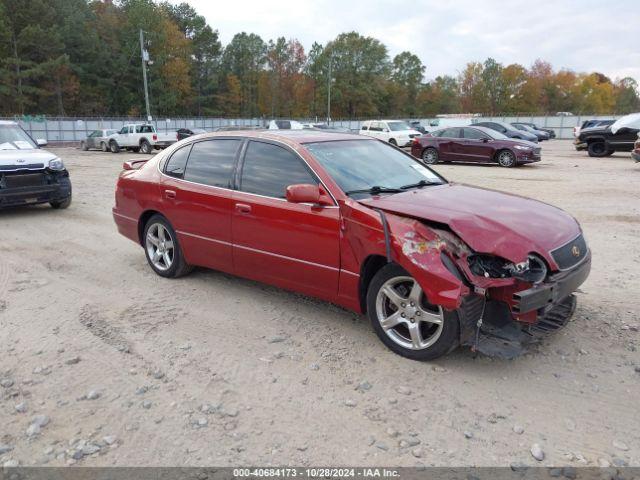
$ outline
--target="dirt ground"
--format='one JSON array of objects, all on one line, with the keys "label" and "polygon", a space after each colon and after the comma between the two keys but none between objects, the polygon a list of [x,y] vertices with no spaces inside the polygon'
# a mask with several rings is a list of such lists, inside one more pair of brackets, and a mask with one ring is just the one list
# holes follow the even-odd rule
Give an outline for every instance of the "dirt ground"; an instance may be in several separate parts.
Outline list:
[{"label": "dirt ground", "polygon": [[[68,211],[39,207],[0,211],[0,464],[109,466],[114,465],[219,465],[487,466],[517,464],[572,465],[640,465],[640,332],[640,168],[626,153],[593,160],[564,140],[544,143],[542,163],[508,170],[496,166],[436,165],[448,179],[526,195],[562,207],[580,220],[593,253],[593,273],[579,291],[579,307],[572,323],[535,351],[512,361],[477,357],[462,349],[433,363],[417,363],[392,354],[379,341],[365,318],[326,303],[212,271],[200,270],[178,281],[159,278],[147,265],[142,249],[118,234],[111,216],[115,181],[124,160],[143,155],[84,152],[70,148],[52,149],[68,164],[74,187],[74,201]],[[540,463],[530,454],[535,443],[546,456]]]}]

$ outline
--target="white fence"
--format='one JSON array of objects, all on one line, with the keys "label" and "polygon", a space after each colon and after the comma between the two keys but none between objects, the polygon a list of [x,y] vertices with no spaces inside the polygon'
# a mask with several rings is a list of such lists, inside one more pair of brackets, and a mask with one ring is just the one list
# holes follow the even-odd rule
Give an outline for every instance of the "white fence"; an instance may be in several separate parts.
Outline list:
[{"label": "white fence", "polygon": [[[93,130],[106,128],[119,130],[124,123],[140,123],[145,121],[141,118],[122,117],[106,118],[90,118],[27,116],[28,117],[5,118],[7,120],[16,120],[34,138],[44,138],[53,143],[65,143],[78,142],[86,137]],[[456,121],[465,122],[495,120],[510,122],[530,122],[544,128],[552,128],[556,133],[557,138],[568,139],[573,138],[573,127],[579,125],[585,120],[597,118],[602,119],[612,119],[621,117],[615,115],[593,116],[523,116],[477,117],[465,119],[456,118]],[[179,128],[186,127],[201,128],[205,130],[212,130],[218,127],[231,125],[250,126],[265,126],[269,121],[261,118],[238,118],[194,117],[173,119],[168,118],[158,119],[153,121],[158,131],[163,132],[174,131]],[[332,125],[358,130],[363,120],[338,120],[330,122]],[[422,118],[418,120],[427,127],[433,120],[440,120],[444,125],[449,119]],[[301,121],[323,121],[306,119]]]}]

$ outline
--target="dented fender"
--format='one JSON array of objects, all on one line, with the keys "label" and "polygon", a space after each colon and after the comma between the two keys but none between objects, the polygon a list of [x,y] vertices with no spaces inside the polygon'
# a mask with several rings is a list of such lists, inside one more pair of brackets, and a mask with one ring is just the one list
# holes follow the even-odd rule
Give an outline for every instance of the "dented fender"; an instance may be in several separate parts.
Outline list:
[{"label": "dented fender", "polygon": [[470,293],[470,288],[443,263],[443,254],[453,258],[455,251],[467,247],[447,232],[429,227],[418,220],[385,213],[389,231],[389,243],[392,259],[410,273],[420,284],[429,303],[439,305],[448,310],[458,309],[462,301],[462,297]]}]

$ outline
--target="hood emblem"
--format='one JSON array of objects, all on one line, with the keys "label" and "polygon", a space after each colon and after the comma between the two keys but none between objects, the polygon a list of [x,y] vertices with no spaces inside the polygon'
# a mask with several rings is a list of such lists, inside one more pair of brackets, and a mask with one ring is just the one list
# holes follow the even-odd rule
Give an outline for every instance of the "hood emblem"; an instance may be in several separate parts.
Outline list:
[{"label": "hood emblem", "polygon": [[581,252],[579,247],[576,245],[574,245],[571,250],[572,255],[575,257],[579,257]]}]

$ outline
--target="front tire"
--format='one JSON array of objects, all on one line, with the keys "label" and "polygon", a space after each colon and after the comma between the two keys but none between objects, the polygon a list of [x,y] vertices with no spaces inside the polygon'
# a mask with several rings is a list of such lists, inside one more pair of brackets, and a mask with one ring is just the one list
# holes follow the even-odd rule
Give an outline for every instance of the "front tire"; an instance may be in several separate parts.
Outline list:
[{"label": "front tire", "polygon": [[439,155],[437,150],[436,149],[432,147],[428,147],[423,151],[422,155],[422,159],[425,164],[430,164],[430,165],[438,163],[439,159]]},{"label": "front tire", "polygon": [[179,243],[175,231],[169,222],[162,215],[153,215],[146,224],[144,231],[143,242],[146,257],[151,268],[159,275],[168,278],[176,278],[185,275],[191,271],[192,267],[186,263]]},{"label": "front tire", "polygon": [[373,328],[380,339],[390,350],[402,356],[415,360],[432,360],[448,353],[459,345],[459,322],[456,312],[448,312],[436,305],[429,304],[419,284],[399,265],[390,263],[379,270],[371,281],[367,294],[367,312]]},{"label": "front tire", "polygon": [[81,141],[80,146],[81,150],[84,151],[88,151],[88,147],[86,143],[83,141]]},{"label": "front tire", "polygon": [[70,196],[63,200],[59,201],[54,201],[50,202],[51,207],[54,209],[65,209],[69,207],[72,201],[72,197],[70,194]]},{"label": "front tire", "polygon": [[503,150],[497,153],[497,159],[498,163],[501,167],[510,168],[516,166],[516,158],[513,152],[507,150]]},{"label": "front tire", "polygon": [[608,151],[604,142],[597,141],[599,142],[593,142],[588,144],[588,155],[591,157],[602,157],[606,156]]},{"label": "front tire", "polygon": [[398,145],[396,140],[392,138],[390,140],[389,138],[389,143],[392,145],[397,147]]},{"label": "front tire", "polygon": [[120,149],[116,141],[112,140],[109,144],[109,149],[113,154],[119,153]]}]

